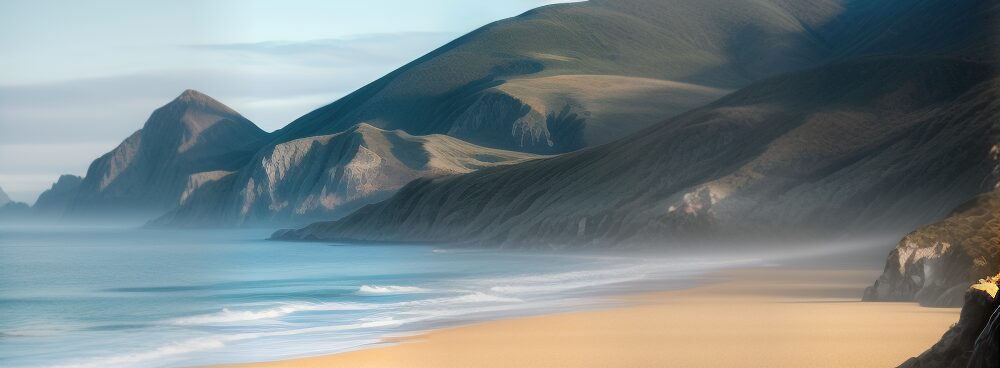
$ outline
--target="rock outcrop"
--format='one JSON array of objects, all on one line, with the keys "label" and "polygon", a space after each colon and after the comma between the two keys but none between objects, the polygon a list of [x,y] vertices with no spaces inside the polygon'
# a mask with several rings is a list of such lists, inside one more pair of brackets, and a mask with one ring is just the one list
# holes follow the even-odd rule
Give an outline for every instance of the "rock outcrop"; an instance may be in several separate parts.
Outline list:
[{"label": "rock outcrop", "polygon": [[145,217],[149,220],[178,205],[191,175],[206,171],[233,170],[243,166],[265,142],[268,135],[251,122],[221,103],[197,91],[188,90],[171,102],[153,112],[142,128],[130,136],[116,148],[93,162],[67,210],[69,216],[92,218],[96,216],[122,216],[130,218]]},{"label": "rock outcrop", "polygon": [[903,368],[995,368],[1000,367],[1000,308],[1000,299],[980,290],[970,290],[967,284],[963,290],[964,302],[958,323],[953,326],[942,336],[941,340],[919,356],[911,358],[898,367]]},{"label": "rock outcrop", "polygon": [[904,237],[890,254],[883,273],[873,286],[866,289],[864,299],[870,301],[916,301],[925,306],[960,306],[967,286],[983,275],[1000,268],[1000,190],[980,195],[959,207],[947,218],[937,223],[920,228]]},{"label": "rock outcrop", "polygon": [[181,199],[181,207],[154,221],[154,225],[189,226],[242,226],[307,223],[315,220],[338,218],[364,205],[383,200],[410,181],[422,177],[434,177],[466,173],[483,168],[520,162],[539,157],[530,154],[479,147],[451,137],[441,135],[413,136],[401,131],[385,131],[366,124],[360,124],[342,133],[305,138],[278,144],[257,154],[247,166],[236,172],[221,171],[207,172],[191,176]]}]

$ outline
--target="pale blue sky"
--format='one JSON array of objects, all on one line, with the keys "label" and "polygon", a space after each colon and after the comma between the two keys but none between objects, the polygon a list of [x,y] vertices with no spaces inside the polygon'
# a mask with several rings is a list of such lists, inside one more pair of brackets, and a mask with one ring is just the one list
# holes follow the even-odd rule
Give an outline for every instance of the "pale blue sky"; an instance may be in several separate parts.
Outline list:
[{"label": "pale blue sky", "polygon": [[224,102],[270,132],[312,109],[332,101],[403,64],[477,27],[547,4],[566,1],[538,0],[469,1],[465,0],[267,1],[256,0],[176,1],[104,1],[0,0],[0,131],[0,185],[15,200],[31,202],[62,173],[83,175],[90,161],[117,145],[123,138],[140,127],[151,111],[187,88],[197,89]]}]

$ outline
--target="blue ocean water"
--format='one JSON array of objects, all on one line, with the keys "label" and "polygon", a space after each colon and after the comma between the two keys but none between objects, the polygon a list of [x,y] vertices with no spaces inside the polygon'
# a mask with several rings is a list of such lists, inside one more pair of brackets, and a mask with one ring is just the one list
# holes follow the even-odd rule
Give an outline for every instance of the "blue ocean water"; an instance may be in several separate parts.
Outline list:
[{"label": "blue ocean water", "polygon": [[64,366],[69,367],[137,366],[142,367],[183,366],[270,360],[334,353],[371,346],[383,337],[473,321],[601,306],[608,302],[597,295],[646,288],[667,289],[686,284],[708,271],[747,262],[696,259],[657,259],[523,252],[463,250],[421,245],[352,245],[266,241],[269,230],[181,231],[98,228],[0,227],[0,367]]}]

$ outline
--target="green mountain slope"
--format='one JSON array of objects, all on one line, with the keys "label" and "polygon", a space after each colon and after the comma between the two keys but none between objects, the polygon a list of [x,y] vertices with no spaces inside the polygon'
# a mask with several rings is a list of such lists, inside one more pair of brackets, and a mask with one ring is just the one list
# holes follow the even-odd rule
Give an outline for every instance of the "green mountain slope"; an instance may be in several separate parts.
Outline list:
[{"label": "green mountain slope", "polygon": [[337,222],[317,224],[278,235],[283,238],[343,238],[372,240],[462,242],[524,246],[584,246],[590,244],[656,244],[684,239],[825,236],[910,229],[945,215],[953,207],[987,188],[992,175],[991,132],[1000,116],[995,66],[946,58],[879,58],[821,67],[758,82],[716,102],[607,145],[546,159],[454,177],[415,181],[387,201],[363,209]]}]

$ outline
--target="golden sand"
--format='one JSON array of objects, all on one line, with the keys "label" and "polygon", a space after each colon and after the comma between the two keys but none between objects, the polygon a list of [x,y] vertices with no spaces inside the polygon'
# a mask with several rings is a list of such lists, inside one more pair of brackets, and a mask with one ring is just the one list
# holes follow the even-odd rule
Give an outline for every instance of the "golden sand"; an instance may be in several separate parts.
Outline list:
[{"label": "golden sand", "polygon": [[327,356],[230,366],[235,367],[502,367],[893,367],[930,347],[958,317],[959,310],[923,308],[911,303],[858,303],[864,287],[877,277],[878,271],[828,271],[773,269],[758,269],[728,272],[718,276],[718,280],[696,288],[623,297],[628,303],[619,308],[575,312],[488,322],[429,332],[379,347]]}]

